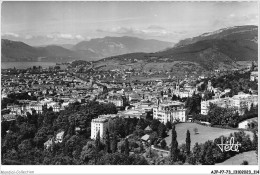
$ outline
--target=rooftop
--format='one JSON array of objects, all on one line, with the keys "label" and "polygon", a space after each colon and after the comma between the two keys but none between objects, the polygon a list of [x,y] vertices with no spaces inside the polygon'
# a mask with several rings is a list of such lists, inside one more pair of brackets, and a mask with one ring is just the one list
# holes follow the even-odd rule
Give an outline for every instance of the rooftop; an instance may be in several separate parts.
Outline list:
[{"label": "rooftop", "polygon": [[60,137],[64,135],[64,131],[62,131],[58,133],[57,136],[58,137]]},{"label": "rooftop", "polygon": [[175,106],[184,105],[184,103],[176,101],[172,101],[168,102],[164,102],[159,105],[163,107],[171,106]]},{"label": "rooftop", "polygon": [[92,122],[97,122],[102,123],[108,121],[108,119],[117,117],[119,115],[113,114],[109,114],[105,115],[99,115],[98,118],[92,119]]}]

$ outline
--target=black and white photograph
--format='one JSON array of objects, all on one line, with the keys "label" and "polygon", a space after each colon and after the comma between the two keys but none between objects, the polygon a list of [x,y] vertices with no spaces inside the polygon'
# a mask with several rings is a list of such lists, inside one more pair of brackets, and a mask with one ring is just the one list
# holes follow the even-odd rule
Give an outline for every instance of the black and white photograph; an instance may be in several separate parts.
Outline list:
[{"label": "black and white photograph", "polygon": [[2,1],[1,8],[1,174],[86,174],[90,173],[113,174],[133,173],[158,174],[190,174],[194,173],[209,174],[259,174],[258,145],[258,43],[259,1]]}]

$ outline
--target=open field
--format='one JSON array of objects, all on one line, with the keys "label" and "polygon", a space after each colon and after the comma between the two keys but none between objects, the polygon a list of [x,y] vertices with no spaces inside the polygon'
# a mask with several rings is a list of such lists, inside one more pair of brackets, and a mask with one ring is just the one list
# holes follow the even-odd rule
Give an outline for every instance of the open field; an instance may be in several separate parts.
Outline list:
[{"label": "open field", "polygon": [[[197,124],[198,123],[180,123],[176,125],[177,139],[179,145],[185,143],[186,138],[186,134],[187,130],[189,130],[191,134],[190,133],[191,141],[191,150],[197,141],[199,143],[204,143],[209,140],[213,140],[221,136],[221,135],[225,136],[229,136],[231,132],[232,133],[239,131],[237,130],[227,129],[210,127]],[[171,142],[171,129],[168,133],[168,137],[165,138],[167,145],[169,146]],[[246,134],[249,134],[253,139],[253,133],[249,132],[250,131],[245,131]],[[195,135],[193,129],[196,127],[198,130],[198,134]]]},{"label": "open field", "polygon": [[256,154],[255,151],[250,151],[246,152],[239,154],[235,155],[237,156],[232,157],[221,163],[215,164],[218,165],[240,165],[244,160],[248,161],[249,165],[255,165],[259,164],[257,162]]}]

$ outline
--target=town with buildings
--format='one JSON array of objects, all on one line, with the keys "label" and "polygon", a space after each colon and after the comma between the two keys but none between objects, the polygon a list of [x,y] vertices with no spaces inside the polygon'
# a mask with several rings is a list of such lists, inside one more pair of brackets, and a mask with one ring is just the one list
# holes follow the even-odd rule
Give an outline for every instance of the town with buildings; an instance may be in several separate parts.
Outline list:
[{"label": "town with buildings", "polygon": [[[65,174],[132,174],[132,172],[150,174],[188,174],[192,173],[203,174],[245,174],[251,170],[251,174],[259,174],[258,137],[258,39],[259,3],[253,0],[241,2],[188,2],[162,1],[151,2],[135,1],[79,2],[67,1],[62,2],[50,1],[42,2],[4,1],[1,5],[1,156],[1,174],[46,174],[58,167],[54,173]],[[112,166],[101,168],[91,165],[147,165],[151,167],[143,166],[123,166],[123,169]],[[240,165],[231,170],[221,165]],[[180,165],[193,165],[188,168],[180,168]],[[217,165],[215,170],[210,166],[202,165]],[[54,165],[76,165],[74,166],[52,166]],[[29,171],[23,173],[25,166]]]},{"label": "town with buildings", "polygon": [[[133,122],[132,134],[129,130],[117,137],[117,146],[121,153],[123,148],[119,148],[121,141],[124,146],[126,140],[131,140],[131,144],[137,144],[136,148],[128,148],[129,153],[141,155],[150,164],[165,164],[169,163],[168,157],[171,153],[170,143],[170,139],[172,124],[176,124],[176,126],[186,125],[188,131],[197,133],[198,127],[213,127],[208,117],[212,115],[213,106],[222,109],[232,109],[234,115],[237,113],[233,128],[241,129],[247,132],[254,129],[254,124],[258,122],[257,113],[250,112],[258,106],[258,94],[256,89],[258,82],[257,67],[250,68],[219,74],[214,73],[212,77],[199,77],[195,80],[186,78],[182,79],[157,79],[149,81],[124,81],[115,77],[110,83],[103,76],[114,71],[100,72],[92,70],[83,74],[74,71],[75,68],[69,66],[64,69],[57,66],[46,68],[37,67],[25,69],[8,69],[2,70],[2,86],[1,90],[2,108],[1,122],[10,123],[16,122],[22,118],[26,120],[33,116],[43,117],[51,112],[54,118],[65,117],[64,114],[69,110],[74,110],[72,106],[79,105],[88,108],[89,102],[95,102],[99,104],[106,104],[115,109],[110,113],[106,112],[99,115],[95,115],[89,119],[89,129],[86,130],[81,124],[73,124],[74,129],[73,133],[77,136],[81,135],[83,131],[90,132],[87,137],[83,134],[85,139],[94,144],[97,139],[107,147],[107,135],[111,128],[118,128],[112,122]],[[246,89],[231,94],[232,87],[224,89],[213,85],[218,77],[228,76],[231,74],[238,76],[241,75],[245,76],[245,81],[253,87]],[[54,150],[53,146],[59,144],[64,144],[65,139],[68,135],[68,128],[61,127],[64,129],[58,129],[52,137],[42,137],[47,140],[42,140],[42,148],[46,151]],[[216,124],[229,129],[231,125],[221,122]],[[11,129],[6,128],[6,134],[10,133]],[[156,159],[150,154],[155,154]],[[83,119],[85,114],[82,111]],[[69,118],[75,114],[70,114]]]}]

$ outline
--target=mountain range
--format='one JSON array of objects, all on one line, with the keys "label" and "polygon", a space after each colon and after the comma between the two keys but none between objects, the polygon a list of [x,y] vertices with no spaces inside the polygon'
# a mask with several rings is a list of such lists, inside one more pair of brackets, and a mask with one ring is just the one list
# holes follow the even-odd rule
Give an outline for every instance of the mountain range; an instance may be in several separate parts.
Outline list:
[{"label": "mountain range", "polygon": [[125,37],[109,37],[93,39],[89,41],[83,41],[75,45],[62,45],[60,46],[52,45],[37,47],[33,47],[22,42],[20,42],[3,39],[1,43],[2,47],[2,61],[8,62],[9,61],[43,61],[62,62],[80,59],[90,61],[97,60],[106,57],[123,54],[135,52],[146,52],[146,53],[159,51],[173,46],[173,44],[169,42],[160,41],[156,40],[147,40],[131,37],[123,36]]},{"label": "mountain range", "polygon": [[185,67],[186,64],[193,65],[193,69],[203,69],[208,70],[219,67],[219,65],[234,65],[238,61],[258,61],[258,26],[246,25],[248,26],[237,26],[218,30],[213,32],[205,33],[196,37],[183,40],[176,44],[175,46],[171,43],[154,40],[145,40],[126,36],[122,37],[109,37],[94,39],[88,41],[84,41],[74,45],[55,46],[53,45],[41,47],[33,47],[21,42],[17,42],[8,40],[2,40],[2,61],[46,61],[61,62],[77,60],[95,61],[95,66],[106,70],[113,69],[136,68],[150,71],[156,68],[159,71],[165,71]]},{"label": "mountain range", "polygon": [[166,62],[168,63],[178,61],[195,63],[201,66],[206,69],[211,69],[214,67],[218,67],[218,63],[232,64],[238,61],[257,61],[258,57],[258,26],[237,26],[235,27],[227,28],[208,33],[203,34],[197,37],[187,39],[183,40],[178,43],[172,48],[161,51],[154,53],[146,54],[148,53],[136,53],[117,56],[106,58],[98,62],[100,62],[113,60],[113,62],[117,61],[121,64],[128,64],[129,62],[133,62],[133,58],[138,62],[142,61],[147,63],[156,62]]}]

